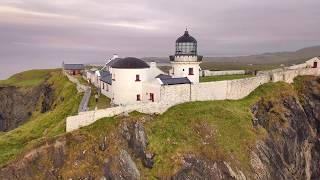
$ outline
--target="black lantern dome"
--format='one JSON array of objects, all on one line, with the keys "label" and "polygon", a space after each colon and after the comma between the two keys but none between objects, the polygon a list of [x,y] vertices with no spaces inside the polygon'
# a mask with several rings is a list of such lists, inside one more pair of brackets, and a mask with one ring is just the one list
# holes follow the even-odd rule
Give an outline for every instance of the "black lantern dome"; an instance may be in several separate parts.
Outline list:
[{"label": "black lantern dome", "polygon": [[188,30],[186,30],[183,36],[179,37],[176,41],[176,51],[175,55],[178,56],[196,56],[197,54],[197,40],[193,37],[189,35]]}]

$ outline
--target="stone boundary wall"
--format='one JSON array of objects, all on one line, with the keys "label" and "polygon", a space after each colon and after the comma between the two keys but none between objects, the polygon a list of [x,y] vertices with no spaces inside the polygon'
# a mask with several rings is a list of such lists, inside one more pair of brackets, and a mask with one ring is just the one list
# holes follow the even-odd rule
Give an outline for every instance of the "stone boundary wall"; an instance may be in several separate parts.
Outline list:
[{"label": "stone boundary wall", "polygon": [[244,70],[237,70],[221,71],[214,71],[206,70],[202,70],[201,72],[201,76],[213,76],[228,75],[241,75],[246,73],[246,71]]},{"label": "stone boundary wall", "polygon": [[300,75],[307,75],[320,76],[320,68],[314,69],[277,70],[262,73],[255,77],[235,80],[210,82],[195,84],[187,84],[166,86],[162,86],[160,90],[160,102],[153,102],[134,104],[136,105],[121,106],[100,110],[84,112],[78,113],[80,115],[68,117],[66,121],[66,131],[69,132],[91,124],[100,119],[106,117],[112,117],[123,113],[127,113],[135,111],[148,114],[161,114],[171,107],[183,103],[193,101],[223,100],[230,99],[236,100],[244,98],[261,85],[265,83],[283,81],[288,83],[292,83],[294,78]]},{"label": "stone boundary wall", "polygon": [[67,117],[66,122],[66,132],[70,132],[89,125],[102,118],[109,117],[111,117],[125,113],[129,113],[135,111],[136,111],[147,114],[159,114],[165,112],[166,110],[165,106],[163,106],[159,103],[155,103],[149,102],[151,103],[143,103],[132,105],[124,106],[120,106],[104,109],[92,111],[82,112],[79,113],[79,115]]}]

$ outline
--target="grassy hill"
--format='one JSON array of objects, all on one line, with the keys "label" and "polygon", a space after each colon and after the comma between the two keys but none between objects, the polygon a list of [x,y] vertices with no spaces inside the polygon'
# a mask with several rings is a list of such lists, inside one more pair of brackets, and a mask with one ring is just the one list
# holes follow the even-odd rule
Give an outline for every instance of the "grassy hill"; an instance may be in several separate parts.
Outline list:
[{"label": "grassy hill", "polygon": [[[255,147],[257,141],[266,139],[268,135],[267,130],[261,126],[254,127],[252,123],[252,108],[259,100],[271,105],[270,110],[272,117],[271,123],[284,122],[284,109],[282,100],[291,97],[297,97],[297,91],[305,86],[301,81],[310,77],[298,78],[293,85],[281,82],[275,83],[268,83],[261,86],[244,99],[238,100],[228,100],[184,103],[173,107],[161,115],[147,115],[134,112],[129,115],[101,119],[91,125],[70,133],[65,134],[65,118],[69,115],[76,113],[78,104],[81,99],[81,94],[77,94],[74,86],[60,72],[52,71],[43,83],[51,83],[55,88],[55,108],[45,113],[35,113],[27,123],[14,130],[7,133],[0,133],[0,166],[23,157],[25,153],[50,141],[62,137],[66,139],[66,152],[59,152],[58,154],[64,154],[59,166],[55,171],[60,177],[76,177],[84,179],[88,175],[99,178],[103,176],[103,170],[108,162],[118,155],[119,150],[124,149],[129,153],[140,172],[142,177],[149,179],[168,178],[175,174],[181,168],[185,154],[192,154],[198,157],[203,157],[212,162],[228,162],[231,166],[242,170],[246,175],[252,173],[252,168],[250,162],[250,154]],[[141,157],[135,154],[127,138],[129,125],[133,122],[133,128],[136,122],[141,122],[148,137],[147,150],[155,154],[153,168],[151,169],[144,167]],[[36,158],[30,165],[36,177],[45,177],[45,173],[39,169],[47,170],[52,168],[55,157],[54,153],[47,153]],[[101,144],[106,145],[105,150],[101,150]],[[121,171],[116,165],[114,171]]]},{"label": "grassy hill", "polygon": [[38,85],[45,83],[49,84],[53,87],[54,93],[54,100],[52,109],[42,114],[39,109],[32,113],[31,118],[26,123],[11,131],[0,133],[0,166],[16,158],[23,153],[33,148],[38,144],[49,138],[52,138],[65,132],[65,118],[70,115],[77,113],[78,106],[82,98],[82,94],[78,94],[75,86],[64,76],[62,74],[60,70],[33,70],[20,73],[13,76],[6,80],[0,82],[0,86],[16,86],[23,89],[23,91],[27,91]]},{"label": "grassy hill", "polygon": [[6,80],[1,80],[0,82],[0,86],[6,86],[11,85],[9,86],[26,87],[31,87],[36,86],[42,83],[48,78],[49,78],[51,73],[53,72],[57,72],[59,70],[55,69],[46,70],[32,70],[19,73],[12,76]]}]

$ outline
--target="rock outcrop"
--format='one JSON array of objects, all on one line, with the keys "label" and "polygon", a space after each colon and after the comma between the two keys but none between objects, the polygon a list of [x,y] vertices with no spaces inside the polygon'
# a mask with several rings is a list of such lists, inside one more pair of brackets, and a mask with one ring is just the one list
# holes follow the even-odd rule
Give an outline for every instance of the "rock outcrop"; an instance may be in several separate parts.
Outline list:
[{"label": "rock outcrop", "polygon": [[19,126],[28,120],[32,115],[38,107],[41,113],[43,113],[50,110],[53,100],[53,90],[51,86],[47,84],[43,84],[32,88],[22,89],[12,86],[4,87],[0,87],[0,131],[9,131]]},{"label": "rock outcrop", "polygon": [[177,174],[172,177],[173,180],[180,180],[191,179],[198,180],[207,179],[205,180],[214,179],[235,179],[229,171],[228,167],[227,166],[223,161],[217,162],[208,161],[200,157],[196,157],[191,155],[187,155],[183,160],[183,165],[181,169]]},{"label": "rock outcrop", "polygon": [[123,130],[122,133],[124,137],[127,141],[128,142],[128,146],[132,149],[137,156],[141,158],[144,166],[148,168],[152,168],[154,163],[153,160],[154,154],[150,152],[147,151],[148,140],[145,132],[143,122],[139,121],[135,121],[137,122],[124,123],[122,130]]},{"label": "rock outcrop", "polygon": [[[48,141],[42,146],[31,151],[23,156],[20,161],[17,161],[13,163],[1,168],[0,173],[0,179],[6,180],[23,179],[35,179],[39,178],[54,179],[58,179],[62,177],[59,173],[59,169],[64,165],[67,153],[66,142],[67,142],[65,137],[61,137],[54,141]],[[46,166],[44,164],[45,162],[48,163]],[[41,174],[41,176],[37,175]]]},{"label": "rock outcrop", "polygon": [[103,168],[104,170],[104,175],[106,179],[115,179],[132,180],[136,180],[140,179],[140,173],[135,163],[132,159],[128,152],[122,149],[121,148],[119,155],[116,156],[110,159],[105,160],[105,163]]},{"label": "rock outcrop", "polygon": [[319,167],[320,161],[320,106],[320,79],[313,78],[313,80],[305,82],[305,86],[299,91],[298,97],[294,96],[287,96],[272,102],[270,101],[260,100],[253,108],[254,119],[258,124],[267,130],[268,134],[267,138],[265,140],[256,142],[256,148],[251,154],[251,160],[252,168],[254,169],[255,179],[316,179],[320,177],[320,171]]}]

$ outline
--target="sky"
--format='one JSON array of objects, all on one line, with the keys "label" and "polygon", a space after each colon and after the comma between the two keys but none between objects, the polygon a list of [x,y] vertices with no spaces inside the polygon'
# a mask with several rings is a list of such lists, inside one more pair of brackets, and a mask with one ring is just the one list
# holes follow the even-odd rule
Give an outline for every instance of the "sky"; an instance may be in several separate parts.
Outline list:
[{"label": "sky", "polygon": [[103,61],[115,53],[123,57],[129,56],[144,57],[166,57],[174,52],[174,42],[182,34],[187,26],[190,34],[198,40],[198,52],[206,56],[230,56],[256,54],[267,52],[284,51],[291,51],[310,46],[320,45],[320,0],[314,0],[182,0],[36,0],[0,0],[0,79],[21,69],[40,68],[58,66],[64,61],[72,63],[77,62],[96,62]]}]

